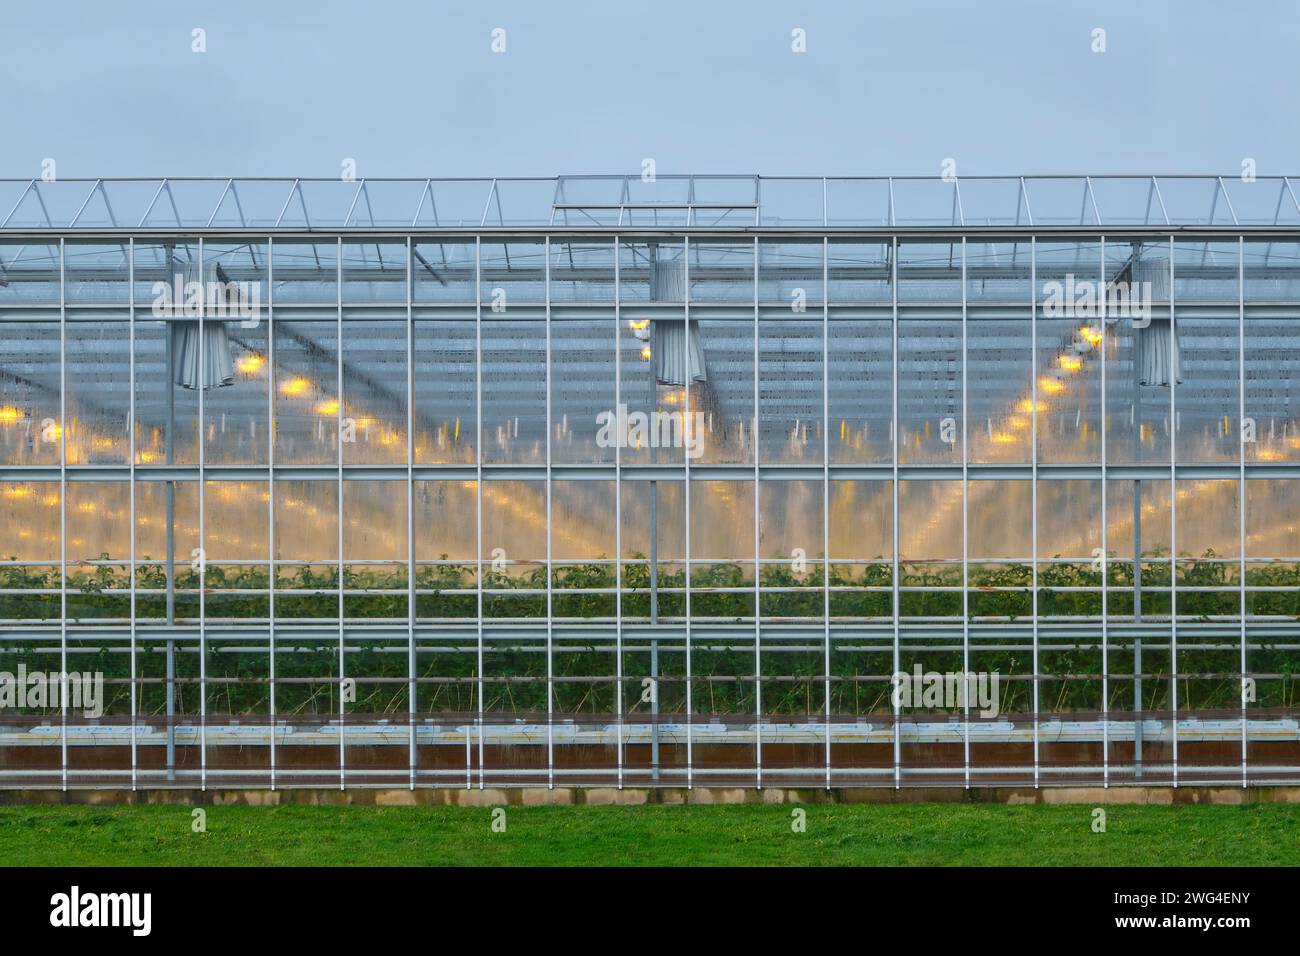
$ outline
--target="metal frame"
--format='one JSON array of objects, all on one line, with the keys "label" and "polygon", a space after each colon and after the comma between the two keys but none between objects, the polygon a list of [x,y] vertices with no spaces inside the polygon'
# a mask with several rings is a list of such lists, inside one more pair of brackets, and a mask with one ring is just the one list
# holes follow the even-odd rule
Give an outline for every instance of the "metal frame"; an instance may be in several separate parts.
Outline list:
[{"label": "metal frame", "polygon": [[[788,220],[816,224],[820,231],[876,225],[890,232],[923,220],[934,224],[933,209],[897,205],[895,184],[933,191],[928,202],[950,204],[947,226],[969,230],[1028,226],[1045,233],[1055,228],[1128,227],[1149,230],[1163,223],[1151,219],[1156,207],[1165,226],[1215,226],[1221,195],[1231,221],[1226,228],[1300,223],[1300,208],[1289,176],[1260,177],[1247,181],[1215,174],[1151,175],[1103,175],[1074,174],[952,177],[922,176],[839,177],[835,176],[663,175],[650,179],[627,175],[490,178],[403,178],[369,177],[363,179],[247,177],[105,177],[90,179],[0,179],[0,229],[129,230],[137,234],[155,229],[213,228],[229,197],[242,229],[340,232],[361,228],[356,208],[363,197],[371,229],[376,222],[372,190],[407,194],[415,209],[389,206],[383,220],[390,227],[417,230],[428,204],[434,228],[456,227],[482,231],[538,225],[546,232],[641,229],[632,219],[638,213],[674,212],[678,230],[709,229],[727,223],[759,229]],[[1032,193],[1073,182],[1083,187],[1078,217],[1033,218]],[[1015,208],[998,209],[999,216],[968,214],[961,183],[1015,186]],[[1241,222],[1227,184],[1239,181],[1241,188],[1279,189],[1272,221]],[[885,216],[871,215],[828,198],[831,185],[878,185],[886,201]],[[1149,184],[1145,210],[1097,201],[1095,183]],[[1206,187],[1206,208],[1169,209],[1159,182],[1195,182]],[[821,202],[785,216],[776,194],[782,184],[821,184]],[[158,184],[138,218],[120,218],[109,195],[116,190]],[[339,193],[334,208],[347,211],[331,219],[323,205],[313,214],[303,185]],[[480,210],[455,224],[437,213],[438,194]],[[214,206],[178,202],[175,187],[220,189]],[[506,207],[501,197],[502,184],[531,189],[532,198]],[[174,221],[163,226],[147,226],[164,192]],[[45,193],[67,194],[71,201],[56,221]],[[263,188],[255,200],[263,206],[245,211],[239,186]],[[602,197],[586,200],[566,198],[566,188],[580,185]],[[108,220],[89,218],[87,210],[98,193]],[[29,203],[40,217],[14,219]],[[638,181],[645,198],[631,200],[631,182]],[[745,181],[753,185],[744,199],[734,189]],[[287,217],[296,196],[302,219]],[[1290,195],[1296,216],[1283,207],[1284,195]],[[488,224],[495,203],[497,223]],[[728,218],[743,213],[744,223]],[[265,190],[279,184],[285,192]]]},{"label": "metal frame", "polygon": [[[1228,191],[1219,178],[1213,203],[1221,190],[1234,232],[1197,228],[1188,235],[1197,238],[1218,235],[1235,237],[1237,247],[1238,454],[1236,462],[1204,463],[1179,460],[1178,382],[1169,386],[1170,454],[1168,465],[1116,464],[1107,459],[1107,429],[1102,427],[1100,462],[1065,466],[1039,460],[1039,293],[1037,236],[1043,231],[1010,231],[1029,242],[1031,421],[1029,462],[995,466],[970,460],[968,322],[974,306],[968,300],[969,263],[966,238],[982,233],[967,225],[960,194],[954,184],[953,201],[959,229],[937,230],[942,239],[961,246],[961,304],[947,303],[950,316],[958,306],[961,318],[961,378],[962,423],[960,465],[901,465],[899,237],[911,234],[895,230],[889,236],[889,301],[875,304],[877,318],[891,320],[890,459],[887,465],[846,464],[830,461],[831,315],[830,234],[828,226],[813,231],[816,247],[821,251],[821,461],[813,464],[769,463],[761,453],[763,304],[761,237],[748,227],[719,231],[716,224],[697,236],[695,226],[681,226],[666,231],[682,238],[686,293],[681,305],[685,331],[686,367],[690,369],[690,327],[717,305],[692,299],[691,247],[706,243],[716,235],[749,242],[752,245],[752,301],[727,305],[739,319],[744,311],[753,311],[753,461],[734,465],[693,463],[688,454],[678,465],[637,466],[625,463],[621,447],[616,447],[612,464],[568,465],[555,463],[552,240],[547,234],[543,242],[545,299],[538,305],[545,317],[545,461],[530,471],[529,466],[485,462],[483,410],[484,410],[483,280],[482,236],[488,234],[486,227],[474,232],[475,462],[466,465],[430,465],[416,462],[415,437],[417,424],[416,392],[419,385],[415,359],[417,307],[414,290],[413,254],[416,230],[409,230],[400,237],[406,249],[404,301],[384,307],[405,317],[406,449],[404,462],[391,466],[346,462],[343,434],[346,379],[343,250],[345,229],[330,230],[335,249],[335,461],[331,466],[286,465],[277,462],[275,361],[276,322],[293,321],[294,311],[278,316],[273,298],[276,235],[265,228],[268,286],[266,301],[268,380],[266,466],[211,463],[207,459],[205,389],[197,390],[198,456],[195,464],[159,469],[138,464],[136,447],[136,318],[137,306],[134,234],[127,238],[129,298],[121,305],[129,330],[128,458],[121,466],[97,466],[69,462],[68,435],[68,341],[71,327],[88,307],[69,303],[66,240],[59,234],[59,466],[0,465],[0,481],[59,481],[59,605],[62,610],[57,629],[60,665],[67,674],[70,640],[82,642],[99,631],[68,618],[68,485],[85,480],[127,481],[131,527],[129,553],[130,613],[124,631],[130,656],[130,780],[132,788],[159,785],[155,772],[143,770],[139,758],[139,729],[147,721],[140,708],[139,642],[141,622],[137,611],[137,483],[192,477],[198,483],[198,540],[203,561],[198,570],[199,621],[173,632],[177,640],[197,639],[199,653],[199,707],[197,728],[200,767],[197,776],[203,790],[227,771],[209,770],[208,749],[211,746],[207,695],[209,638],[228,639],[231,629],[209,623],[206,609],[206,506],[207,481],[246,478],[264,482],[268,493],[267,546],[269,618],[264,628],[239,630],[253,640],[266,640],[269,683],[269,770],[265,777],[273,790],[301,772],[286,770],[277,759],[285,746],[275,694],[277,640],[280,635],[275,606],[279,562],[276,555],[276,481],[306,478],[334,478],[337,510],[338,620],[321,631],[331,630],[337,640],[339,686],[346,680],[353,636],[367,633],[363,622],[349,621],[346,612],[345,481],[387,479],[404,483],[406,509],[406,621],[392,629],[406,644],[406,746],[408,767],[388,776],[403,775],[408,788],[448,785],[449,777],[419,769],[419,753],[424,729],[420,726],[418,652],[440,634],[470,636],[475,640],[477,716],[463,725],[466,787],[474,785],[473,736],[477,735],[477,786],[519,783],[521,771],[486,766],[486,747],[500,737],[504,727],[486,713],[486,680],[483,667],[487,637],[544,635],[546,656],[546,769],[547,788],[557,786],[556,749],[572,740],[566,732],[558,735],[554,685],[556,640],[565,640],[575,632],[573,625],[556,620],[553,546],[553,481],[587,479],[613,481],[615,506],[615,618],[591,629],[601,640],[612,638],[615,651],[616,704],[611,736],[614,738],[615,766],[582,772],[593,776],[606,775],[622,787],[627,775],[625,746],[643,731],[635,719],[629,720],[623,704],[626,596],[622,525],[623,481],[646,477],[678,475],[683,482],[686,614],[682,620],[663,623],[659,640],[684,640],[686,714],[683,722],[687,758],[684,771],[664,770],[665,783],[681,782],[690,787],[709,781],[695,757],[705,745],[695,725],[693,656],[695,641],[730,634],[752,638],[755,699],[752,739],[756,758],[750,770],[755,787],[802,773],[829,788],[845,778],[859,784],[871,776],[859,770],[836,766],[831,753],[841,734],[831,702],[834,658],[844,648],[871,639],[887,640],[897,674],[904,642],[926,634],[959,641],[964,670],[971,670],[970,563],[971,480],[1005,478],[1031,481],[1031,620],[1020,625],[1009,621],[1002,630],[1009,638],[1026,641],[1031,652],[1033,768],[1021,768],[1035,787],[1058,782],[1051,774],[1040,774],[1040,649],[1073,638],[1067,630],[1039,619],[1038,482],[1078,477],[1101,481],[1102,712],[1098,728],[1104,746],[1099,783],[1134,782],[1119,778],[1112,764],[1112,737],[1121,729],[1109,712],[1109,654],[1116,638],[1153,634],[1156,643],[1147,646],[1158,650],[1160,636],[1168,637],[1171,684],[1172,763],[1169,769],[1173,786],[1180,786],[1180,637],[1214,632],[1178,619],[1179,593],[1188,589],[1178,583],[1178,483],[1191,478],[1235,480],[1238,491],[1238,650],[1242,680],[1248,676],[1248,651],[1262,641],[1289,637],[1285,626],[1275,636],[1268,626],[1248,619],[1246,571],[1248,481],[1267,478],[1300,479],[1300,462],[1271,464],[1249,460],[1241,424],[1246,418],[1246,292],[1245,238],[1276,234],[1272,228],[1256,232],[1240,225]],[[1173,548],[1170,560],[1172,618],[1166,624],[1128,625],[1110,619],[1107,492],[1111,479],[1142,478],[1168,480]],[[546,517],[546,620],[507,627],[484,620],[484,481],[537,476],[544,480]],[[902,620],[900,481],[960,480],[962,489],[961,573],[963,614],[960,620],[929,626],[929,631]],[[753,481],[754,620],[748,629],[741,622],[730,629],[691,615],[692,569],[708,558],[692,548],[692,482],[713,479]],[[891,621],[857,625],[832,618],[831,483],[851,478],[888,481],[891,505]],[[415,543],[421,531],[416,520],[414,482],[429,479],[473,480],[475,498],[475,621],[456,628],[422,623],[417,607],[419,562]],[[787,478],[821,483],[822,560],[821,617],[802,624],[766,620],[762,612],[762,485]],[[824,715],[808,715],[804,724],[824,745],[824,765],[764,770],[764,745],[784,732],[764,713],[764,640],[804,637],[820,644],[825,673],[818,675],[823,688]],[[614,398],[617,407],[623,399],[621,243],[642,230],[611,232],[615,291],[612,300],[592,309],[601,320],[613,317]],[[375,771],[347,767],[348,733],[371,733],[366,725],[349,729],[351,718],[341,693],[338,716],[339,789],[369,785],[368,775]],[[59,787],[97,785],[93,776],[69,768],[69,728],[71,723],[66,698],[61,702]],[[1142,227],[1169,245],[1170,323],[1176,336],[1178,315],[1185,307],[1174,300],[1176,253],[1183,247],[1182,232],[1167,226]],[[921,780],[903,759],[903,712],[894,704],[891,731],[895,788]],[[1253,780],[1249,760],[1250,727],[1245,695],[1240,701],[1240,785],[1247,786]],[[962,708],[961,741],[963,786],[972,786],[972,729],[969,701]],[[1107,415],[1108,322],[1102,304],[1100,378],[1103,423]],[[230,231],[185,230],[199,247],[200,277],[206,274],[205,244]],[[56,633],[50,626],[15,628],[0,622],[0,632],[7,639],[23,631],[35,641]],[[78,224],[97,191],[108,202],[103,181],[97,179],[72,219],[79,239],[83,229]],[[1084,211],[1091,207],[1098,226],[1103,222],[1090,177],[1085,181]],[[278,224],[296,195],[309,217],[300,181],[295,179],[277,218]],[[480,221],[484,223],[495,198],[500,213],[499,183],[493,181]],[[364,180],[356,187],[346,218],[350,222],[363,193],[370,200]],[[689,422],[696,385],[684,387],[684,422]],[[1106,232],[1095,235],[1100,241],[1101,280],[1106,281]],[[234,179],[218,199],[218,210],[229,195],[239,202]],[[1151,197],[1164,211],[1157,179],[1151,178]],[[1022,185],[1017,194],[1032,224],[1028,194]],[[199,324],[200,366],[205,337],[201,334],[207,314],[201,306]],[[150,211],[172,181],[161,182],[148,208]],[[704,202],[687,205],[691,223],[696,209],[714,208]],[[433,187],[427,182],[420,194],[421,210]],[[830,222],[823,181],[823,222]],[[33,181],[20,197],[20,205],[29,192],[41,193]],[[186,785],[193,772],[179,773],[177,785]],[[9,306],[0,301],[0,323],[4,323]],[[650,229],[645,234],[664,235],[665,230]],[[1282,179],[1281,197],[1291,184]],[[628,203],[620,203],[620,222]]]}]

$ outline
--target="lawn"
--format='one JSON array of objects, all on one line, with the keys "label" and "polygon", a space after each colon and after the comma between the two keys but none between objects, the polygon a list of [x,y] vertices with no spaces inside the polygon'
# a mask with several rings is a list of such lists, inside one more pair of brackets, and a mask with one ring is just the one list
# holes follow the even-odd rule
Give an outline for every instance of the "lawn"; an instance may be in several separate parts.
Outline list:
[{"label": "lawn", "polygon": [[493,808],[426,807],[206,806],[206,832],[193,832],[189,806],[0,806],[0,864],[13,866],[440,865],[1290,865],[1300,864],[1300,805],[1200,806],[1108,806],[1105,833],[1094,832],[1091,806],[909,805],[808,805],[805,832],[793,832],[793,805],[507,807],[504,833],[493,830]]}]

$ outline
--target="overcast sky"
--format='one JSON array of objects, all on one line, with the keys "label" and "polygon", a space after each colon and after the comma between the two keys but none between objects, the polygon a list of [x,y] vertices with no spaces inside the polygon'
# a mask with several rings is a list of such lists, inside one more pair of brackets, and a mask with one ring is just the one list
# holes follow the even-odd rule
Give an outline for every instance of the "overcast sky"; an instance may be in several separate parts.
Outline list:
[{"label": "overcast sky", "polygon": [[[1256,159],[1259,174],[1299,173],[1297,103],[1300,2],[999,0],[876,2],[716,0],[502,2],[230,0],[6,3],[0,33],[0,76],[6,96],[0,138],[0,177],[40,176],[42,159],[55,158],[59,176],[238,175],[336,176],[345,157],[356,159],[358,176],[490,176],[639,172],[643,158],[655,158],[658,173],[937,174],[945,157],[956,159],[958,174],[1239,172],[1243,158]],[[806,31],[806,53],[792,52],[794,29]],[[194,29],[205,30],[206,53],[192,52]],[[1093,52],[1095,29],[1105,29],[1105,53]],[[505,52],[492,51],[496,28],[504,30]]]}]

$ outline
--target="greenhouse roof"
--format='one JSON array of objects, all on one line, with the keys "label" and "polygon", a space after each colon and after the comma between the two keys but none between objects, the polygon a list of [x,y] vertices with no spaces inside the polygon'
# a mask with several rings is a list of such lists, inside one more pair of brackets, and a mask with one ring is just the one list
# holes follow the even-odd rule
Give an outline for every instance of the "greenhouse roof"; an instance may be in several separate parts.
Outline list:
[{"label": "greenhouse roof", "polygon": [[198,178],[0,179],[0,231],[67,230],[158,230],[515,229],[739,229],[747,227],[790,229],[990,228],[1005,229],[1152,227],[1276,228],[1300,225],[1300,201],[1290,177],[1085,175],[982,177],[771,177],[752,175],[566,175],[530,178]]}]

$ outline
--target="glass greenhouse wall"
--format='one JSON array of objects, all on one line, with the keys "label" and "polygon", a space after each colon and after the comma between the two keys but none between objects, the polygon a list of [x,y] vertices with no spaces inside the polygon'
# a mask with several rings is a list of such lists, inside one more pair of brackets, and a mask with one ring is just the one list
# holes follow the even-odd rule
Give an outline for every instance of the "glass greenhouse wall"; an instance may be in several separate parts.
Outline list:
[{"label": "glass greenhouse wall", "polygon": [[570,178],[513,182],[106,181],[11,184],[0,227],[0,787],[952,786],[1296,783],[1300,771],[1300,209],[1288,180],[811,180]]}]

